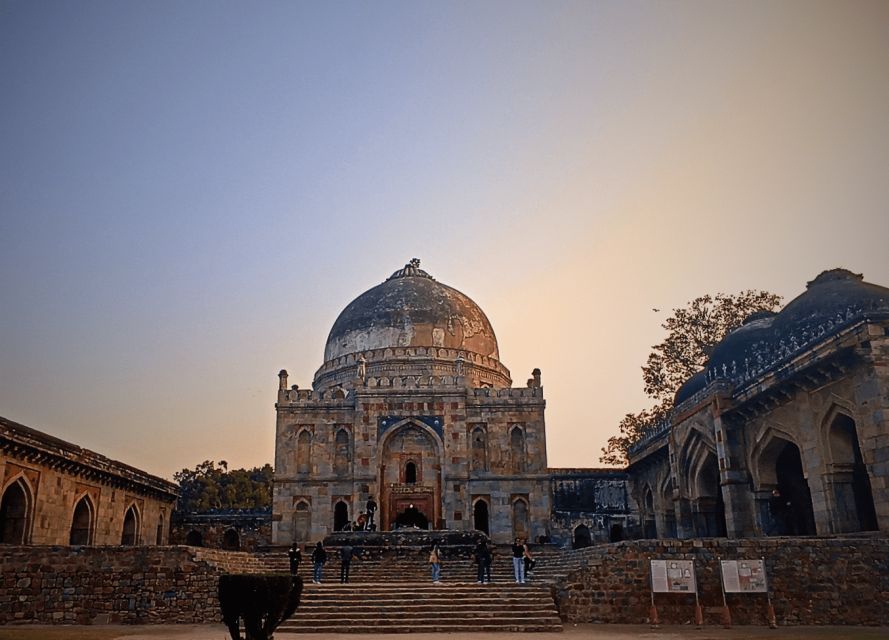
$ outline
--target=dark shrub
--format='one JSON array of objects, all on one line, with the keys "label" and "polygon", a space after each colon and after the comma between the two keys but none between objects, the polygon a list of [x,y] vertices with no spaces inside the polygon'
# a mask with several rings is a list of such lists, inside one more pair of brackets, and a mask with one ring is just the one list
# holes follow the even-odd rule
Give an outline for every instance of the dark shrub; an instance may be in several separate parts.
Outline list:
[{"label": "dark shrub", "polygon": [[219,581],[219,598],[223,620],[229,629],[232,640],[241,640],[239,628],[239,620],[243,620],[246,635],[244,640],[269,640],[279,624],[288,618],[296,611],[303,587],[302,579],[298,576],[280,575],[222,575]]}]

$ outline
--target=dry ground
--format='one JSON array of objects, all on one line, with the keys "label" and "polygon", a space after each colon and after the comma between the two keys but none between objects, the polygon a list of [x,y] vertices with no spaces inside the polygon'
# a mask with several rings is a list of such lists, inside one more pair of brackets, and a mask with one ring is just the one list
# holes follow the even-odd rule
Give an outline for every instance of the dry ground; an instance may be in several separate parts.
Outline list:
[{"label": "dry ground", "polygon": [[[772,630],[761,627],[738,627],[728,630],[717,628],[665,627],[653,631],[648,626],[625,625],[568,625],[563,634],[555,633],[522,634],[516,633],[441,634],[278,634],[278,640],[441,640],[446,636],[457,637],[461,640],[740,640],[885,640],[889,637],[889,627],[878,628],[864,627],[788,627]],[[68,626],[10,625],[0,627],[0,640],[231,640],[222,625],[84,626]]]}]

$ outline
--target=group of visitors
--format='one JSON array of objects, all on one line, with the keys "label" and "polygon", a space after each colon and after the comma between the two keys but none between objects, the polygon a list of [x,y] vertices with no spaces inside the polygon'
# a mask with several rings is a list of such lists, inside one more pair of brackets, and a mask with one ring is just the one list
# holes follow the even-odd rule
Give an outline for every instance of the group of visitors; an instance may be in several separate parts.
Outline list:
[{"label": "group of visitors", "polygon": [[[536,563],[533,558],[526,540],[522,538],[516,538],[512,548],[512,557],[515,583],[525,584]],[[491,569],[493,562],[493,553],[486,540],[481,540],[473,551],[473,560],[477,567],[477,584],[491,583]],[[340,549],[340,583],[349,583],[350,566],[352,559],[361,557],[361,553],[350,545],[345,543]],[[322,542],[318,541],[312,551],[311,556],[313,568],[313,584],[321,583],[323,567],[328,559],[328,554]],[[442,563],[442,553],[438,544],[434,543],[431,548],[428,560],[430,565],[432,582],[439,583],[441,579]],[[295,541],[288,552],[291,575],[297,575],[303,554]]]},{"label": "group of visitors", "polygon": [[[313,583],[317,584],[321,583],[323,567],[328,560],[328,554],[322,542],[318,541],[312,551],[311,558],[313,569]],[[341,563],[340,568],[340,583],[348,583],[351,563],[352,559],[361,557],[361,553],[350,545],[346,544],[340,548]],[[290,571],[291,575],[297,575],[302,558],[302,553],[297,543],[294,542],[288,552]]]},{"label": "group of visitors", "polygon": [[[515,583],[525,584],[536,563],[524,538],[516,538],[512,548],[512,555]],[[477,584],[491,583],[491,569],[493,562],[493,551],[489,548],[486,540],[480,540],[473,553],[473,559],[477,567]]]}]

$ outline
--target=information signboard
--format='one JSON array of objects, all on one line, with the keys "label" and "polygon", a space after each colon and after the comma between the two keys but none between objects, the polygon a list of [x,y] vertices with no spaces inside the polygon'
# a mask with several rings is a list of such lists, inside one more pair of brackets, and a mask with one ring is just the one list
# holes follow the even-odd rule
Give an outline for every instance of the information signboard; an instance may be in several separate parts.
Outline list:
[{"label": "information signboard", "polygon": [[753,560],[721,560],[721,570],[724,592],[729,593],[763,593],[768,591],[764,562],[761,558]]},{"label": "information signboard", "polygon": [[696,593],[696,582],[693,561],[687,560],[651,560],[650,565],[652,584],[652,591],[656,593]]}]

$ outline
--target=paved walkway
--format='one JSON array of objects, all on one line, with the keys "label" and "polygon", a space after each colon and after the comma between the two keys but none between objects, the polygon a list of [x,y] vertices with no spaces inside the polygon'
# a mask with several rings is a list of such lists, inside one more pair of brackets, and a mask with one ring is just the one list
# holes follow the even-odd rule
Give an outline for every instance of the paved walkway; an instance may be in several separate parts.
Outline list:
[{"label": "paved walkway", "polygon": [[[761,627],[738,627],[728,630],[717,628],[669,627],[653,630],[646,626],[624,625],[567,625],[564,633],[389,634],[276,634],[277,640],[442,640],[446,637],[458,637],[462,640],[620,640],[805,640],[884,640],[889,637],[889,627],[786,627],[774,630]],[[0,640],[231,640],[223,625],[81,626],[8,625],[0,627]]]}]

